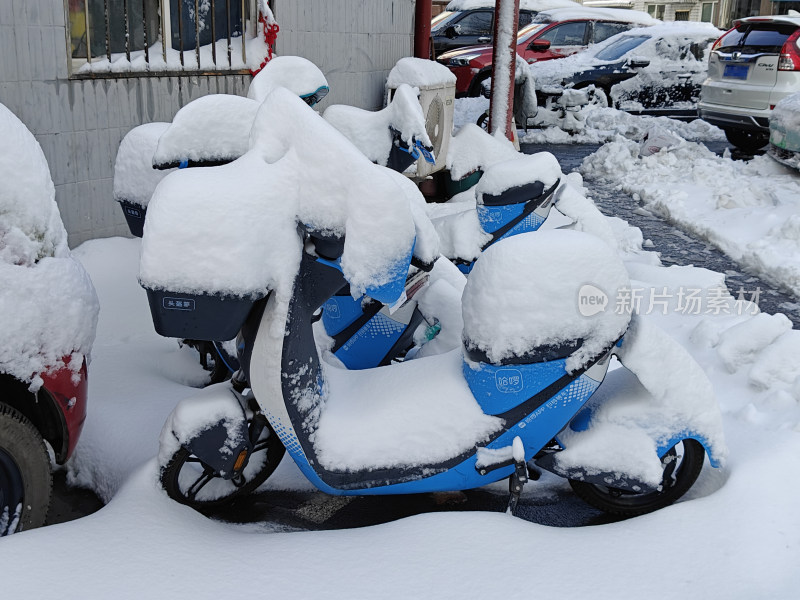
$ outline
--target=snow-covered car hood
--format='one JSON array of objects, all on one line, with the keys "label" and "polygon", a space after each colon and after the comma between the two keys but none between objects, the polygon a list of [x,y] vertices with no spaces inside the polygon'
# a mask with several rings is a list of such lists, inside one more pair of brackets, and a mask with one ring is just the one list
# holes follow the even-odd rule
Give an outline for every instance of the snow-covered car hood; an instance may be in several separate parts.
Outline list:
[{"label": "snow-covered car hood", "polygon": [[[633,29],[610,38],[586,50],[555,61],[538,62],[531,65],[531,72],[535,78],[539,89],[544,85],[558,85],[579,73],[601,66],[608,66],[623,62],[633,56],[649,60],[651,65],[645,69],[653,71],[662,69],[672,63],[686,69],[692,67],[698,71],[705,71],[707,62],[692,59],[681,61],[679,56],[670,56],[669,49],[684,41],[703,44],[718,37],[722,32],[709,23],[665,23],[655,26]],[[643,37],[649,38],[635,48],[612,60],[603,60],[597,57],[607,48],[622,38]]]}]

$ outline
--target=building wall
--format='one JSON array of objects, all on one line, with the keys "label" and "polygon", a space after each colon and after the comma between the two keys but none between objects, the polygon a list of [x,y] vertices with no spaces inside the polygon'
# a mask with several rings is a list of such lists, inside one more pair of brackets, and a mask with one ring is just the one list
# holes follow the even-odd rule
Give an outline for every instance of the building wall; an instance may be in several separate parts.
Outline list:
[{"label": "building wall", "polygon": [[347,104],[369,109],[379,109],[383,103],[383,87],[389,71],[400,58],[413,55],[413,36],[415,4],[414,0],[279,0],[272,0],[273,11],[280,26],[276,48],[278,54],[303,56],[318,65],[328,79],[332,91],[320,107],[332,104]]},{"label": "building wall", "polygon": [[[56,189],[56,197],[72,248],[88,239],[129,234],[119,206],[113,200],[113,167],[119,142],[129,130],[142,123],[171,120],[178,109],[190,101],[210,93],[246,94],[251,77],[242,74],[168,77],[140,77],[86,80],[70,79],[67,66],[65,0],[0,0],[0,100],[28,126],[40,143],[47,158]],[[398,59],[412,54],[414,0],[375,1],[371,0],[274,0],[275,12],[281,26],[278,44],[279,53],[303,55],[319,65],[328,76],[332,89],[328,103],[345,103],[373,109],[380,107],[385,77]]]}]

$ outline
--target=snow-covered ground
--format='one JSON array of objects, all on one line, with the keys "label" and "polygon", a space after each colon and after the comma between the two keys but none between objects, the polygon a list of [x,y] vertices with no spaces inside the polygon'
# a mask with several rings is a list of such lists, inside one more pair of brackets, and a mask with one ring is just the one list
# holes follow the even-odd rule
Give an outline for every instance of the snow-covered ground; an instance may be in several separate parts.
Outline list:
[{"label": "snow-covered ground", "polygon": [[[421,515],[357,531],[289,532],[267,522],[239,526],[212,521],[168,499],[157,483],[156,457],[160,427],[178,400],[193,393],[205,377],[193,352],[154,334],[144,293],[136,281],[140,241],[117,238],[89,241],[74,251],[94,280],[102,307],[90,372],[90,410],[84,433],[68,472],[71,482],[94,488],[109,505],[81,520],[14,535],[0,542],[4,597],[123,598],[221,598],[240,593],[232,574],[247,579],[248,590],[304,598],[481,598],[500,593],[513,598],[540,596],[619,598],[663,598],[790,599],[800,584],[800,516],[795,508],[800,438],[800,335],[777,316],[715,313],[738,308],[728,302],[718,312],[709,303],[699,314],[678,305],[680,290],[716,288],[723,276],[691,267],[661,268],[655,254],[641,251],[641,235],[617,219],[610,220],[635,287],[658,293],[643,292],[645,318],[663,327],[694,355],[711,379],[723,412],[729,457],[723,470],[706,469],[683,502],[653,514],[614,524],[576,529],[549,528],[497,513],[442,513]],[[310,489],[288,460],[265,485],[273,489]],[[525,494],[549,493],[531,483]]]},{"label": "snow-covered ground", "polygon": [[800,177],[797,171],[783,166],[766,156],[760,156],[748,161],[733,161],[729,155],[717,156],[701,144],[684,141],[671,148],[665,148],[651,156],[640,156],[640,144],[621,137],[605,145],[584,161],[581,171],[588,177],[608,181],[640,200],[644,208],[662,216],[696,236],[709,241],[748,270],[791,292],[796,296],[800,294]]}]

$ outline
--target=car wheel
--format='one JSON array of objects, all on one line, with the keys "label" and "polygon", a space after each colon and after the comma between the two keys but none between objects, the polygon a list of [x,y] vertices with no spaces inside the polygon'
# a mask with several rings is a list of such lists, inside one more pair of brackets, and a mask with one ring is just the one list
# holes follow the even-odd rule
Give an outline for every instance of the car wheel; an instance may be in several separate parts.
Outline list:
[{"label": "car wheel", "polygon": [[769,140],[769,134],[764,132],[735,129],[725,129],[725,134],[728,141],[733,145],[745,152],[751,153],[756,151],[765,146]]},{"label": "car wheel", "polygon": [[0,404],[0,537],[18,531],[32,529],[44,524],[50,504],[52,485],[49,454],[40,433],[26,417],[9,406]]},{"label": "car wheel", "polygon": [[490,70],[478,74],[474,77],[468,89],[467,96],[470,97],[478,97],[483,96],[483,91],[482,86],[483,82],[491,77],[491,71]]}]

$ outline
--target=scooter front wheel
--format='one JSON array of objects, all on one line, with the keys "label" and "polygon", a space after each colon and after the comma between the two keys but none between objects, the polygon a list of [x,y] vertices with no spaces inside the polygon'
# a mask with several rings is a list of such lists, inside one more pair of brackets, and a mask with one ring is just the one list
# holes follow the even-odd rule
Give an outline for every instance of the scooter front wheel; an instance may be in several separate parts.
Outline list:
[{"label": "scooter front wheel", "polygon": [[169,497],[178,502],[199,510],[220,507],[230,502],[235,498],[248,495],[261,485],[274,472],[285,453],[285,448],[275,432],[267,423],[251,453],[248,462],[239,479],[224,479],[215,472],[213,468],[206,464],[184,447],[176,451],[161,471],[160,480]]},{"label": "scooter front wheel", "polygon": [[570,485],[575,493],[583,500],[596,508],[608,513],[628,517],[637,516],[655,511],[674,503],[690,489],[701,472],[705,457],[705,451],[702,445],[694,439],[685,439],[673,446],[663,457],[664,475],[659,490],[645,493],[637,493],[575,480],[569,480]]}]

